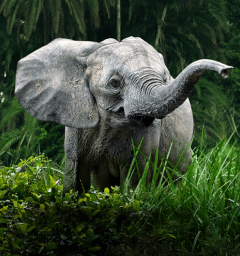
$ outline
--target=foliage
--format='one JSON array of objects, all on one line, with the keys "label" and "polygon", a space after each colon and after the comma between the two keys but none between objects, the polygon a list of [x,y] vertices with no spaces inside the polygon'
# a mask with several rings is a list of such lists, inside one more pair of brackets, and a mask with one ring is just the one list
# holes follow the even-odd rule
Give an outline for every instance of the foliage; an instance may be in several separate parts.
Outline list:
[{"label": "foliage", "polygon": [[[2,223],[0,232],[1,236],[1,245],[0,250],[7,255],[7,253],[18,255],[20,251],[27,255],[33,255],[39,253],[44,255],[51,251],[56,255],[62,254],[69,255],[79,250],[86,255],[95,255],[93,252],[107,249],[108,244],[114,244],[122,238],[136,239],[139,234],[143,235],[145,231],[136,229],[134,224],[138,222],[137,214],[140,210],[140,205],[138,200],[134,201],[129,199],[126,195],[121,195],[119,188],[112,188],[113,194],[106,188],[104,193],[97,193],[85,194],[84,197],[78,198],[76,193],[67,193],[63,199],[61,196],[62,185],[58,173],[52,174],[53,168],[50,168],[49,163],[43,155],[36,157],[30,157],[28,160],[22,161],[15,167],[1,169],[1,190],[0,194],[1,200],[1,219]],[[160,237],[169,236],[161,231]],[[150,230],[153,228],[149,226],[144,230]],[[142,225],[145,221],[141,220]]]},{"label": "foliage", "polygon": [[40,151],[43,152],[44,150],[45,155],[52,159],[56,162],[60,164],[62,164],[65,158],[64,153],[64,136],[65,128],[63,125],[56,123],[41,121],[39,121],[39,127],[42,127],[36,132],[36,136],[38,140],[39,144]]},{"label": "foliage", "polygon": [[[228,95],[222,91],[220,86],[214,82],[212,82],[204,77],[199,80],[194,92],[191,96],[191,103],[193,112],[194,122],[194,138],[193,142],[192,147],[199,147],[201,140],[202,135],[206,149],[210,150],[211,148],[216,146],[217,142],[230,137],[231,133],[235,131],[234,135],[234,139],[232,142],[239,137],[237,132],[236,127],[235,119],[232,112],[231,101]],[[231,73],[229,80],[234,76],[235,69]],[[217,81],[219,81],[218,74],[215,77]]]},{"label": "foliage", "polygon": [[[2,113],[3,117],[0,123],[0,127],[4,132],[0,137],[0,156],[5,153],[5,160],[13,163],[19,160],[19,158],[26,158],[30,152],[35,152],[38,145],[36,136],[36,131],[38,131],[40,127],[37,127],[37,120],[30,116],[26,111],[24,112],[23,108],[19,104],[16,98],[14,98],[9,106],[5,109],[3,109]],[[23,122],[26,124],[19,129],[15,127],[20,126]],[[17,144],[17,147],[10,147]]]},{"label": "foliage", "polygon": [[[0,178],[1,182],[0,191],[0,248],[2,255],[49,255],[72,255],[78,253],[85,255],[171,255],[235,255],[240,252],[239,246],[240,242],[239,230],[240,216],[239,206],[240,192],[240,175],[238,171],[240,164],[240,151],[223,141],[207,155],[201,150],[199,158],[194,152],[193,157],[194,161],[185,175],[180,175],[181,181],[177,183],[172,182],[170,175],[168,181],[160,182],[156,187],[157,174],[163,177],[163,173],[159,174],[159,166],[157,166],[156,173],[153,183],[147,186],[145,173],[135,191],[128,188],[129,181],[127,181],[122,191],[117,187],[98,192],[92,187],[91,192],[79,196],[77,192],[66,193],[62,199],[62,184],[61,179],[62,171],[58,169],[43,155],[23,160],[16,166],[0,168]],[[153,164],[148,161],[145,172],[147,171],[149,164]],[[140,153],[138,146],[135,152]]]},{"label": "foliage", "polygon": [[224,32],[226,41],[220,45],[227,60],[226,64],[230,65],[234,67],[228,79],[221,79],[218,74],[211,72],[204,74],[205,81],[202,77],[190,96],[195,122],[195,128],[194,132],[196,136],[196,140],[194,140],[194,146],[199,146],[200,142],[199,138],[201,137],[202,124],[204,121],[204,143],[209,149],[213,146],[215,146],[218,141],[217,137],[221,139],[229,137],[233,130],[235,130],[235,134],[231,139],[231,144],[238,139],[239,142],[240,135],[238,131],[240,124],[239,118],[240,106],[239,100],[240,72],[239,35],[239,21],[238,16],[240,5],[238,1],[232,0],[226,2],[226,13],[228,21],[229,30]]},{"label": "foliage", "polygon": [[153,0],[147,1],[131,0],[128,13],[129,17],[129,21],[127,25],[123,24],[124,37],[135,35],[139,36],[155,47],[160,52],[163,54],[165,62],[172,76],[175,77],[190,63],[200,58],[207,58],[215,59],[219,61],[226,62],[224,55],[218,45],[219,43],[223,42],[224,37],[223,30],[227,30],[226,8],[223,0],[216,2],[216,0],[206,1],[193,0],[189,1],[184,1],[168,0],[161,1]]},{"label": "foliage", "polygon": [[[24,23],[23,30],[25,40],[29,41],[33,32],[36,31],[38,22],[43,26],[44,42],[46,44],[53,39],[65,34],[65,29],[71,30],[67,32],[72,35],[76,34],[80,35],[79,32],[83,35],[83,39],[86,39],[86,21],[84,16],[85,8],[86,8],[95,27],[99,27],[98,4],[97,0],[80,1],[68,0],[63,1],[61,0],[57,1],[43,0],[36,1],[32,0],[27,1],[25,0],[3,0],[0,6],[0,11],[7,20],[7,31],[10,35],[15,27],[17,31],[17,38],[19,38],[21,32],[20,28],[22,23]],[[73,27],[68,25],[73,24]]]}]

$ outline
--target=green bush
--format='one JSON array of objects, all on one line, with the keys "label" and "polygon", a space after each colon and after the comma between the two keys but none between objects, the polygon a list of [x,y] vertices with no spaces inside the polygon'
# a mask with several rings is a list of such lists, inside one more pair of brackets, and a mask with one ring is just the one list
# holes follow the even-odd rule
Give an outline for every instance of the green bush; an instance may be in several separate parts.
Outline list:
[{"label": "green bush", "polygon": [[[62,171],[43,155],[22,160],[17,166],[0,168],[0,255],[122,255],[214,255],[238,255],[240,251],[240,177],[239,173],[240,159],[239,150],[222,141],[217,147],[211,150],[208,154],[193,152],[193,162],[185,176],[181,174],[181,181],[176,184],[171,181],[171,175],[167,184],[154,185],[160,168],[156,166],[156,174],[152,184],[146,185],[146,175],[150,161],[146,165],[145,171],[135,191],[129,188],[129,179],[131,175],[131,169],[127,180],[122,188],[117,187],[98,192],[93,186],[88,194],[79,195],[75,192],[66,193],[62,199]],[[168,172],[166,166],[164,171]],[[134,152],[138,153],[139,148]],[[172,171],[178,173],[176,169]]]}]

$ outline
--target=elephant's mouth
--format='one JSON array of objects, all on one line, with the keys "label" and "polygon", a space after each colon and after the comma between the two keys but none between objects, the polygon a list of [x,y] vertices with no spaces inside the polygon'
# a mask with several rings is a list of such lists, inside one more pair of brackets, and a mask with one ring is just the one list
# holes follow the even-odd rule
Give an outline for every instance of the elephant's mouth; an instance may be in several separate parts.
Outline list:
[{"label": "elephant's mouth", "polygon": [[[130,115],[129,120],[134,121],[138,123],[142,123],[143,124],[147,127],[151,125],[155,119],[155,117],[145,116],[135,115],[137,116],[131,116]],[[124,108],[121,107],[116,113],[117,115],[121,117],[125,117]]]},{"label": "elephant's mouth", "polygon": [[131,119],[134,120],[138,121],[138,122],[142,123],[147,127],[151,125],[155,119],[155,117],[145,116],[132,116]]}]

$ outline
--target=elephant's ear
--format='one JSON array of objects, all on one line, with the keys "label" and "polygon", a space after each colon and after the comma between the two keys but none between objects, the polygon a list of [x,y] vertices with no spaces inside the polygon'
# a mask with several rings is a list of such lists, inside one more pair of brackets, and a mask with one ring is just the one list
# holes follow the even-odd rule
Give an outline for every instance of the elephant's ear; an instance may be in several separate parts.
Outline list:
[{"label": "elephant's ear", "polygon": [[79,41],[75,41],[67,39],[55,39],[54,41],[30,54],[18,62],[16,78],[15,94],[19,102],[29,114],[39,120],[57,122],[65,126],[77,128],[90,128],[96,126],[99,121],[99,115],[95,101],[88,87],[87,81],[84,75],[87,57],[89,55],[99,48],[102,44],[93,42]]}]

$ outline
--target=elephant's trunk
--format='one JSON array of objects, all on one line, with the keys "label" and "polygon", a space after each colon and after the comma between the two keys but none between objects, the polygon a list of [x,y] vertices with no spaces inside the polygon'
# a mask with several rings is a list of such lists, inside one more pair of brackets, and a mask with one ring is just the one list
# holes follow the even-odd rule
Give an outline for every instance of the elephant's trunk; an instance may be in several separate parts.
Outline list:
[{"label": "elephant's trunk", "polygon": [[[163,84],[163,83],[153,86],[149,95],[144,94],[140,94],[135,98],[131,97],[131,102],[127,102],[128,106],[125,106],[125,113],[127,117],[145,116],[158,118],[160,119],[164,117],[169,114],[181,105],[190,95],[193,89],[197,82],[204,73],[209,70],[213,70],[218,72],[222,78],[227,78],[230,72],[233,67],[225,65],[219,62],[211,60],[203,59],[194,62],[188,66],[178,75],[176,79],[172,79],[169,84]],[[156,84],[156,78],[155,81]]]}]

